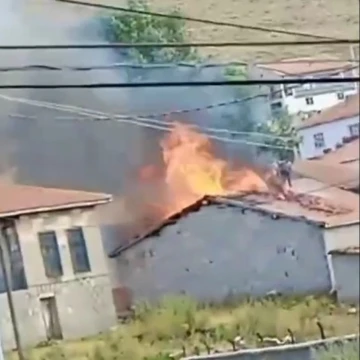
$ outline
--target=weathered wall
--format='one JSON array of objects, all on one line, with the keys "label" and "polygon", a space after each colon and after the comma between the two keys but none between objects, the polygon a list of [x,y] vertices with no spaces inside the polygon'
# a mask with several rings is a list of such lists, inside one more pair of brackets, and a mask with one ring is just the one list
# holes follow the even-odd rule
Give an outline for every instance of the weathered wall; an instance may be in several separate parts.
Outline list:
[{"label": "weathered wall", "polygon": [[[96,223],[95,213],[91,210],[74,210],[36,216],[23,216],[17,221],[16,226],[29,290],[15,291],[14,295],[16,308],[24,343],[28,345],[34,345],[40,341],[46,340],[45,328],[40,311],[40,297],[46,295],[55,296],[57,304],[62,331],[64,338],[75,338],[95,334],[108,329],[116,323],[116,318],[106,260],[99,228]],[[56,231],[63,271],[63,276],[55,282],[50,280],[46,277],[38,239],[38,231]],[[69,228],[79,226],[83,228],[91,269],[91,273],[74,274],[72,267],[70,253],[65,231]],[[7,349],[13,347],[13,334],[5,294],[0,294],[0,300],[3,311],[1,319],[2,341]]]},{"label": "weathered wall", "polygon": [[[20,332],[24,346],[34,346],[43,341],[47,341],[44,320],[41,310],[40,298],[43,296],[55,296],[62,330],[65,339],[74,339],[92,335],[108,330],[111,326],[115,325],[115,320],[111,291],[110,281],[107,275],[89,276],[80,279],[72,280],[61,283],[47,284],[29,287],[29,290],[13,291],[14,302],[19,324]],[[13,331],[6,294],[1,294],[0,298],[1,318],[0,316],[1,341],[5,350],[10,350],[15,348]]]},{"label": "weathered wall", "polygon": [[119,278],[119,285],[124,285],[131,288],[136,299],[154,299],[165,294],[184,292],[200,299],[220,300],[230,294],[243,294],[262,295],[273,290],[284,293],[310,293],[328,291],[331,286],[327,261],[321,229],[309,223],[284,217],[275,219],[269,215],[237,207],[217,206],[203,207],[199,212],[189,214],[173,225],[164,228],[159,236],[154,236],[129,249],[115,259]]},{"label": "weathered wall", "polygon": [[359,334],[351,335],[340,337],[331,338],[324,340],[311,341],[298,344],[260,349],[255,349],[243,350],[236,352],[221,354],[207,355],[189,357],[183,360],[274,360],[318,360],[322,359],[319,355],[324,349],[329,348],[334,350],[338,350],[345,345],[355,347],[359,342]]},{"label": "weathered wall", "polygon": [[346,302],[351,302],[355,304],[359,303],[359,279],[360,269],[359,265],[360,259],[359,254],[334,254],[330,256],[334,273],[335,288],[337,291],[338,300]]},{"label": "weathered wall", "polygon": [[[359,224],[354,224],[352,225],[348,225],[330,228],[324,230],[324,236],[326,253],[337,249],[358,246],[360,241],[359,234]],[[330,275],[332,280],[333,287],[334,289],[336,283],[333,265],[333,263],[331,259],[331,255],[327,255],[329,264]]]}]

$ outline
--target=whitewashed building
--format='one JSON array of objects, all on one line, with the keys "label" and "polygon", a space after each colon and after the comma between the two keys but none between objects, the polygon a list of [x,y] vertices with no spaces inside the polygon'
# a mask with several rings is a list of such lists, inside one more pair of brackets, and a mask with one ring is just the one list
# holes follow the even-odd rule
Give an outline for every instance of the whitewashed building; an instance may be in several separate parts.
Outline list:
[{"label": "whitewashed building", "polygon": [[[270,86],[269,97],[269,105],[272,111],[286,110],[290,115],[303,114],[308,114],[325,109],[342,101],[349,95],[357,93],[358,87],[356,83],[326,83],[328,84],[278,85]],[[326,59],[299,58],[295,59],[287,59],[275,62],[259,63],[250,65],[248,69],[249,78],[260,80],[291,78],[314,78],[329,77],[338,78],[357,75],[358,65],[348,61],[341,61],[334,59]]]},{"label": "whitewashed building", "polygon": [[347,99],[336,105],[316,114],[305,120],[298,125],[298,133],[301,139],[299,150],[301,159],[308,159],[321,156],[342,146],[345,141],[359,136],[359,95],[355,94],[346,98]]}]

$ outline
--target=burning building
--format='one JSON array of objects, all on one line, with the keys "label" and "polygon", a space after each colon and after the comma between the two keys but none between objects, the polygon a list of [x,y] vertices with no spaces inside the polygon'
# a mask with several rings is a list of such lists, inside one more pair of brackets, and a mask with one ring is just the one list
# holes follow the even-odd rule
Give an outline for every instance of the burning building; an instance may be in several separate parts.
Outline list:
[{"label": "burning building", "polygon": [[[143,175],[149,183],[158,184],[158,189],[152,193],[152,205],[144,208],[159,221],[138,235],[123,243],[110,254],[114,287],[129,290],[136,299],[156,299],[166,294],[185,293],[203,300],[221,300],[230,295],[249,295],[260,296],[272,291],[295,294],[330,292],[334,285],[331,257],[326,254],[341,244],[345,246],[357,245],[359,241],[359,200],[357,195],[338,189],[330,188],[310,179],[294,179],[292,191],[287,191],[263,170],[244,166],[234,170],[223,160],[215,156],[209,140],[203,135],[181,125],[176,125],[171,133],[162,141],[164,169],[147,168]],[[122,307],[122,298],[116,298],[118,308]]]}]

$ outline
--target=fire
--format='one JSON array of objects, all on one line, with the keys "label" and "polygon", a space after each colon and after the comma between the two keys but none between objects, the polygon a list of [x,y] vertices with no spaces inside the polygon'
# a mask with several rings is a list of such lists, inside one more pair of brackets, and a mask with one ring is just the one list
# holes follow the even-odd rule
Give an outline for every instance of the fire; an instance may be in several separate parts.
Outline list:
[{"label": "fire", "polygon": [[161,142],[163,161],[165,167],[163,176],[166,190],[167,205],[169,208],[166,212],[176,212],[192,203],[205,195],[212,195],[227,196],[247,192],[260,191],[258,192],[268,191],[268,187],[266,183],[257,173],[252,170],[247,168],[237,169],[232,169],[226,161],[216,156],[211,142],[205,135],[197,132],[192,128],[183,124],[175,123],[173,129]]}]

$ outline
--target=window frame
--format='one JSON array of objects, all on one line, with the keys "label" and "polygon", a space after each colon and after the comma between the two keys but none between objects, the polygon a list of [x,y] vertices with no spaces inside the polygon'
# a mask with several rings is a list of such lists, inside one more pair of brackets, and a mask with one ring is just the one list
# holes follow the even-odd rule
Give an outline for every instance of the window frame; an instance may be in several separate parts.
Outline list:
[{"label": "window frame", "polygon": [[314,105],[314,101],[313,97],[305,97],[306,106],[307,105]]},{"label": "window frame", "polygon": [[[351,137],[359,136],[360,132],[360,124],[358,123],[353,123],[355,124],[351,124],[348,126],[349,132]],[[353,132],[352,128],[353,129],[357,129],[357,131]]]},{"label": "window frame", "polygon": [[[345,98],[345,94],[342,92],[337,92],[337,99],[340,100],[344,100]],[[341,95],[341,96],[338,95],[342,94]]]},{"label": "window frame", "polygon": [[[48,279],[56,279],[64,275],[59,245],[58,243],[56,231],[51,230],[49,231],[44,231],[38,232],[38,237],[40,250],[43,262],[45,274]],[[54,246],[55,254],[49,256],[44,254],[44,250],[46,250],[47,245],[50,249],[53,244]],[[46,239],[50,239],[45,237],[50,235],[53,242],[50,247],[49,244],[45,244]],[[55,260],[55,262],[50,261],[49,263],[47,262],[51,257],[53,256],[52,260]]]},{"label": "window frame", "polygon": [[323,132],[321,132],[313,134],[314,143],[314,147],[317,149],[320,149],[325,148],[325,138]]},{"label": "window frame", "polygon": [[[66,230],[66,234],[70,255],[72,265],[73,273],[78,274],[88,273],[92,271],[91,268],[90,260],[86,241],[82,227],[73,227]],[[77,238],[71,235],[73,234],[77,234]],[[79,254],[82,259],[80,262],[79,258]],[[80,248],[82,252],[78,252]]]}]

